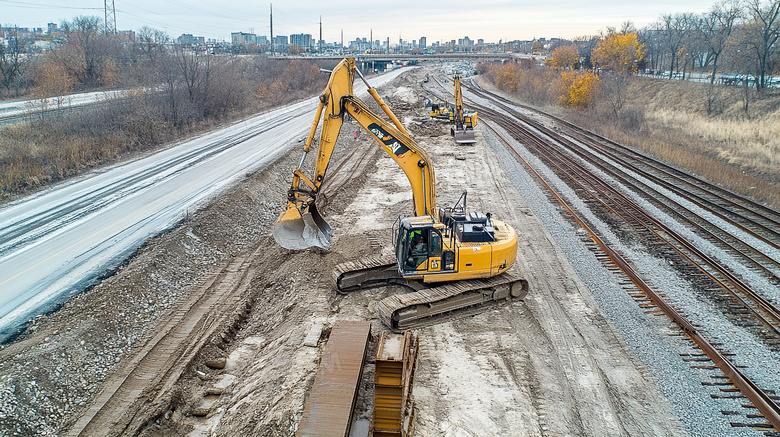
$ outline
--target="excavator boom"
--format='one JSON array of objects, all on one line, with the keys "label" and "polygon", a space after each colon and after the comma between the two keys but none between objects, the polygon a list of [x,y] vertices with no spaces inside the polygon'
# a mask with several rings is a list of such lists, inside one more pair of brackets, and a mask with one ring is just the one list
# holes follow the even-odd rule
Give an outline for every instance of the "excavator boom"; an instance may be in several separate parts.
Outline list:
[{"label": "excavator boom", "polygon": [[[433,165],[426,152],[411,138],[406,130],[377,93],[367,82],[356,68],[354,59],[348,58],[341,61],[331,73],[329,82],[321,96],[315,118],[304,146],[304,155],[299,165],[293,172],[293,181],[289,191],[287,207],[275,224],[273,234],[278,244],[289,249],[304,249],[310,247],[330,248],[331,228],[317,210],[316,198],[325,179],[327,170],[345,115],[349,115],[358,122],[399,165],[409,180],[412,189],[414,216],[432,215],[436,213],[436,197]],[[392,122],[387,122],[373,113],[365,103],[354,95],[353,84],[355,72],[365,81],[369,93]],[[304,160],[310,149],[321,120],[322,124],[314,174],[311,178],[305,176],[302,169]]]}]

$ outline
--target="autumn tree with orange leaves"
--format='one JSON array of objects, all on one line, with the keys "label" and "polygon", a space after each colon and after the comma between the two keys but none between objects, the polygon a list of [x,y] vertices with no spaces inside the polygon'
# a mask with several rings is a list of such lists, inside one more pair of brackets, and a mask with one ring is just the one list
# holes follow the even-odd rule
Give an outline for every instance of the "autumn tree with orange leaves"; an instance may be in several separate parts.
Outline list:
[{"label": "autumn tree with orange leaves", "polygon": [[615,119],[619,120],[625,101],[629,75],[636,72],[638,68],[638,64],[643,58],[645,54],[645,46],[638,41],[637,35],[633,33],[619,34],[613,33],[598,43],[592,53],[592,60],[603,69],[610,69],[615,73],[606,75],[602,79],[602,86],[605,91],[603,95],[605,99],[610,105]]},{"label": "autumn tree with orange leaves", "polygon": [[601,81],[599,77],[591,71],[563,71],[561,75],[561,85],[559,89],[559,100],[562,105],[578,109],[583,109],[589,107],[594,100],[598,93]]},{"label": "autumn tree with orange leaves", "polygon": [[618,73],[627,74],[636,72],[639,61],[643,59],[645,52],[644,44],[638,42],[637,34],[629,33],[624,35],[618,34],[613,34],[598,43],[594,49],[592,54],[592,58],[601,68],[610,69]]},{"label": "autumn tree with orange leaves", "polygon": [[553,52],[552,57],[552,66],[557,69],[574,68],[579,64],[579,53],[577,45],[567,45],[556,48]]}]

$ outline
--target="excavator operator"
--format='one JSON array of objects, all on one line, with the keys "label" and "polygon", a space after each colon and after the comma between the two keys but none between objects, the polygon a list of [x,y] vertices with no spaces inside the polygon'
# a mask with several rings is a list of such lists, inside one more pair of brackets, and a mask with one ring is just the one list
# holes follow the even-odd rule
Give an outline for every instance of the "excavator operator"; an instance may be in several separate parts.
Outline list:
[{"label": "excavator operator", "polygon": [[414,231],[410,234],[411,242],[409,249],[409,254],[407,262],[407,266],[413,268],[417,268],[426,261],[428,256],[427,245],[423,236],[423,231]]}]

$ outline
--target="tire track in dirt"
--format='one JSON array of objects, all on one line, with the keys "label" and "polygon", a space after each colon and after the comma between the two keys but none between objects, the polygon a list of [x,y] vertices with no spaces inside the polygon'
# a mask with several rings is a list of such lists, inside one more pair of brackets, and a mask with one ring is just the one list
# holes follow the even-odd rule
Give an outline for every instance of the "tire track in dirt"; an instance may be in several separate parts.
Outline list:
[{"label": "tire track in dirt", "polygon": [[120,434],[139,418],[136,411],[148,410],[161,403],[168,404],[164,400],[179,377],[201,348],[229,319],[247,298],[249,282],[254,276],[255,270],[251,265],[258,251],[248,256],[240,256],[227,263],[219,272],[208,279],[204,285],[166,318],[155,336],[127,363],[123,369],[106,382],[93,404],[66,435],[72,436],[111,435]]}]

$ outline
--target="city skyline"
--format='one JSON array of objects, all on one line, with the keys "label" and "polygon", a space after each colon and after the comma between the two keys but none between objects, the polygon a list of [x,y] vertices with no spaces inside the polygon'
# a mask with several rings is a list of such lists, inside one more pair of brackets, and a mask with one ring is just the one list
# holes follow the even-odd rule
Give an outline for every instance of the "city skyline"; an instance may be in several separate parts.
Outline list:
[{"label": "city skyline", "polygon": [[[631,21],[639,28],[649,25],[663,14],[686,12],[702,13],[710,9],[715,0],[682,2],[666,1],[653,1],[640,4],[618,4],[605,0],[594,0],[588,3],[554,0],[543,5],[517,3],[506,0],[484,2],[476,6],[473,2],[457,1],[449,2],[446,9],[400,0],[391,6],[373,5],[368,9],[364,3],[350,0],[326,7],[320,2],[304,0],[298,2],[273,4],[273,35],[311,34],[318,41],[321,16],[323,41],[340,43],[342,30],[345,42],[368,37],[373,33],[373,39],[384,41],[389,37],[392,42],[417,40],[424,35],[430,44],[460,39],[467,36],[473,39],[483,38],[486,43],[516,40],[529,40],[542,37],[571,39],[579,36],[594,35],[610,26],[619,27],[626,21]],[[170,0],[163,2],[115,0],[117,30],[137,30],[144,26],[164,31],[173,39],[182,34],[191,34],[215,40],[230,41],[231,32],[244,32],[270,37],[270,3],[247,4],[232,0],[224,0],[218,3],[213,0]],[[103,17],[103,0],[71,0],[66,7],[53,0],[0,0],[3,11],[0,24],[46,29],[48,22],[61,23],[82,15]]]}]

